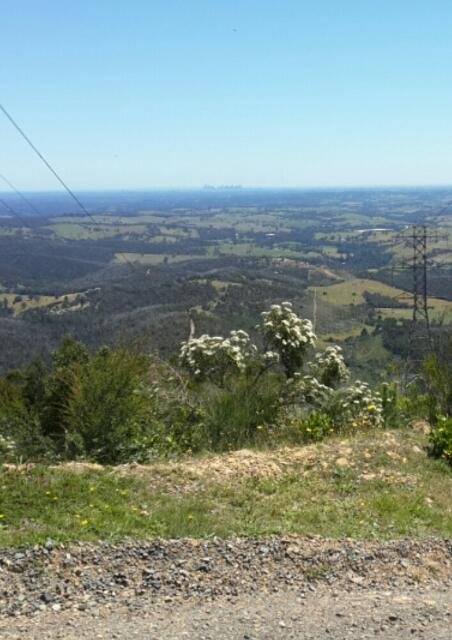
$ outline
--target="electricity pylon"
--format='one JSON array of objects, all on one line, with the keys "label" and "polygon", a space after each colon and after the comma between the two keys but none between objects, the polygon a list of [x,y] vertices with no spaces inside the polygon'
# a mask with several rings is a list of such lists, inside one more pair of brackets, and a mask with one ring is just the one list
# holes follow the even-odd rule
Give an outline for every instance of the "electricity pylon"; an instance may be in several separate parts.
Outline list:
[{"label": "electricity pylon", "polygon": [[411,295],[412,315],[412,321],[410,329],[409,349],[412,360],[417,361],[423,357],[432,345],[432,339],[429,315],[428,296],[428,270],[431,265],[428,254],[428,242],[446,238],[445,236],[430,232],[425,224],[419,225],[413,224],[410,234],[399,234],[395,239],[410,241],[412,252],[411,259],[393,269],[412,270],[412,291]]}]

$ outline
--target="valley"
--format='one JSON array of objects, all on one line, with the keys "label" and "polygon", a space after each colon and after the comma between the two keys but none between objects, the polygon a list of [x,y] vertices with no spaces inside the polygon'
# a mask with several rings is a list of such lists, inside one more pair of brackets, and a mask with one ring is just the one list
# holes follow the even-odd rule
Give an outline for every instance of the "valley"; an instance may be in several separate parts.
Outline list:
[{"label": "valley", "polygon": [[[30,215],[14,195],[7,201],[21,219],[5,212],[0,219],[0,336],[7,345],[0,355],[0,367],[3,371],[21,365],[37,354],[46,356],[67,332],[91,345],[137,340],[145,341],[146,348],[170,358],[188,333],[191,320],[198,332],[222,333],[237,325],[252,333],[260,312],[268,305],[290,299],[300,314],[314,321],[321,341],[339,340],[344,345],[353,369],[353,343],[365,337],[378,357],[377,376],[382,374],[395,355],[384,334],[388,325],[402,327],[412,317],[411,225],[425,224],[435,237],[429,241],[429,314],[433,325],[448,326],[452,321],[452,248],[448,236],[452,229],[452,214],[448,205],[452,190],[434,189],[278,190],[211,190],[172,192],[82,194],[91,217],[74,214],[72,204],[56,194],[35,194],[36,202],[43,216]],[[375,367],[370,364],[368,377],[375,377]]]}]

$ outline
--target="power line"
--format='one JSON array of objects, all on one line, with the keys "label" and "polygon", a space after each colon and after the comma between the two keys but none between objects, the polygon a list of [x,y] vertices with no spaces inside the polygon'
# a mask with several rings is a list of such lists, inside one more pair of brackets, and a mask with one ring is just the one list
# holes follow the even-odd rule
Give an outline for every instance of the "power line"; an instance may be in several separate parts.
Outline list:
[{"label": "power line", "polygon": [[[5,108],[1,103],[0,105],[0,109],[10,122],[49,170],[72,198],[87,217],[96,225],[98,224],[80,200],[61,177],[57,172],[33,143],[24,131]],[[121,255],[125,262],[134,270],[136,269],[133,264],[122,252],[118,252],[118,255]]]},{"label": "power line", "polygon": [[[439,211],[437,211],[435,215],[439,216],[443,214],[446,210],[452,206],[452,200],[450,200],[445,203]],[[434,207],[430,208],[433,209]]]},{"label": "power line", "polygon": [[79,199],[64,181],[41,153],[23,130],[16,122],[4,107],[4,106],[0,104],[0,109],[36,154],[56,178],[85,214],[87,216],[95,223],[94,219]]},{"label": "power line", "polygon": [[19,220],[24,227],[29,228],[29,226],[25,221],[7,202],[0,198],[0,204]]},{"label": "power line", "polygon": [[[0,204],[10,213],[19,220],[22,225],[26,228],[30,228],[30,227],[19,213],[4,200],[0,198]],[[46,244],[49,248],[49,249],[53,250],[53,246],[48,238],[44,237],[44,238],[40,237],[40,242]],[[105,292],[100,295],[98,303],[102,303],[106,298],[107,294]],[[76,258],[69,258],[66,256],[65,260],[80,261]],[[101,291],[101,287],[99,287],[99,291]],[[84,293],[80,291],[76,293]],[[136,293],[140,293],[138,290]]]},{"label": "power line", "polygon": [[24,201],[33,212],[40,216],[42,215],[39,210],[35,207],[35,205],[26,198],[25,195],[20,192],[4,175],[0,174],[0,178]]},{"label": "power line", "polygon": [[[7,202],[0,198],[0,204],[9,212],[20,221],[23,226],[27,228],[30,228],[20,214],[17,213]],[[44,242],[50,249],[54,249],[52,245],[48,238],[40,238],[40,242]],[[78,261],[78,258],[69,258],[66,256],[66,260]],[[104,292],[104,295],[101,295],[99,302],[102,302],[106,297]],[[79,291],[76,293],[84,293],[83,291]]]}]

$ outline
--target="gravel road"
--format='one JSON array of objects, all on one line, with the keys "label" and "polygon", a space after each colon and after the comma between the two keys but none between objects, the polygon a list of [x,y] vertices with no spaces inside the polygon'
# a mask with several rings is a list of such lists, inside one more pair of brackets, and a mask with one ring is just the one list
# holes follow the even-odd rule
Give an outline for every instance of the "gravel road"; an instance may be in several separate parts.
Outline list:
[{"label": "gravel road", "polygon": [[147,604],[139,613],[123,608],[104,607],[87,612],[67,612],[46,614],[24,620],[10,620],[0,625],[0,636],[6,640],[58,640],[85,640],[106,639],[129,640],[137,637],[143,640],[276,640],[280,639],[329,640],[378,638],[398,640],[420,638],[427,640],[450,640],[452,636],[452,599],[450,591],[445,588],[430,588],[390,591],[365,589],[359,593],[341,590],[331,590],[323,586],[303,594],[291,590],[278,593],[259,593],[226,598],[221,597],[213,603],[191,602],[180,603],[175,606],[167,604]]},{"label": "gravel road", "polygon": [[262,539],[154,541],[116,545],[72,545],[65,548],[54,548],[50,540],[46,546],[25,550],[0,550],[0,638],[7,640],[36,639],[92,640],[98,638],[160,640],[260,640],[299,638],[317,640],[351,638],[423,638],[429,640],[452,639],[452,541],[430,540],[419,542],[410,540],[376,543],[289,536]]}]

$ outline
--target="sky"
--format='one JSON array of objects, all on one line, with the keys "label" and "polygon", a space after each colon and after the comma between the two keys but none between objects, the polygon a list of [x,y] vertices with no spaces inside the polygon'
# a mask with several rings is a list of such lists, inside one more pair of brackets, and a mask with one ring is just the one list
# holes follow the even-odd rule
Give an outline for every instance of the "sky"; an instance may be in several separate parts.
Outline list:
[{"label": "sky", "polygon": [[[452,3],[448,0],[270,0],[38,0],[0,0],[0,101],[74,190],[182,188],[236,184],[251,187],[300,187],[452,184]],[[0,171],[21,190],[51,190],[60,187],[0,112]]]}]

